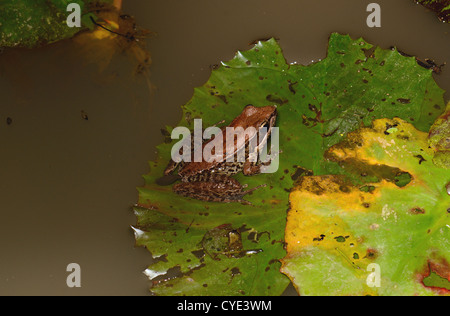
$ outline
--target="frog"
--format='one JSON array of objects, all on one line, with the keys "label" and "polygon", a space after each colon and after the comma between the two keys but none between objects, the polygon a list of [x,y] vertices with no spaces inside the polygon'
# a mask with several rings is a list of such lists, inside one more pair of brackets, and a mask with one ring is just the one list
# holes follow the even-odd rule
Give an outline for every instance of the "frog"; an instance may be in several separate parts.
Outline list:
[{"label": "frog", "polygon": [[[178,195],[203,201],[228,203],[237,202],[244,204],[252,204],[244,199],[244,196],[266,186],[265,184],[246,190],[247,186],[240,183],[231,176],[241,172],[246,176],[258,175],[270,162],[261,162],[259,152],[267,143],[277,118],[277,106],[273,105],[258,107],[248,104],[237,117],[227,126],[221,128],[223,143],[223,153],[222,158],[211,161],[205,161],[203,157],[201,162],[175,162],[171,159],[164,172],[164,176],[170,176],[178,169],[177,178],[182,181],[173,185],[172,190]],[[228,127],[241,128],[244,132],[253,127],[248,134],[237,134],[232,151],[227,153],[226,139]],[[229,161],[229,156],[236,156],[239,150],[245,149],[245,159]],[[215,138],[202,143],[201,150],[209,143],[213,142]],[[252,149],[249,145],[251,140],[259,142]],[[260,136],[263,126],[267,132]],[[194,150],[191,155],[194,156]]]}]

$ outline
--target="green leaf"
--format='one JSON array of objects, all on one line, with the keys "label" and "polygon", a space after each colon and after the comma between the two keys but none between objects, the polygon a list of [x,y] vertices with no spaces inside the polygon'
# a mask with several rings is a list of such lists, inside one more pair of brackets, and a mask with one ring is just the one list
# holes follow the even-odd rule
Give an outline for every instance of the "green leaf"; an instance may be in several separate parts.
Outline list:
[{"label": "green leaf", "polygon": [[[327,59],[308,66],[287,64],[278,43],[273,39],[256,44],[252,49],[236,53],[236,57],[212,71],[210,79],[201,87],[195,88],[193,98],[183,108],[183,117],[178,125],[193,128],[193,119],[202,117],[204,129],[224,119],[228,123],[240,113],[245,105],[263,106],[273,104],[278,106],[277,125],[280,129],[280,167],[276,173],[245,177],[240,174],[234,178],[252,188],[265,183],[267,186],[246,197],[253,205],[210,203],[182,197],[172,192],[171,186],[161,186],[156,183],[170,159],[170,152],[174,142],[169,141],[158,146],[158,157],[150,163],[150,173],[144,177],[146,186],[139,188],[139,202],[135,209],[138,220],[135,228],[137,244],[148,248],[158,261],[148,267],[147,274],[154,283],[152,290],[156,294],[215,295],[281,295],[289,280],[279,272],[279,260],[286,254],[283,245],[289,192],[296,180],[306,174],[322,174],[341,169],[337,163],[326,162],[323,158],[326,149],[342,140],[346,134],[375,119],[401,117],[413,123],[420,130],[427,131],[444,107],[443,92],[433,80],[431,71],[418,66],[415,59],[402,56],[397,51],[376,48],[362,39],[353,40],[347,35],[331,34]],[[229,227],[228,232],[237,231],[242,238],[241,256],[231,256],[223,240],[217,252],[206,251],[205,236],[213,236],[219,227]],[[434,104],[441,105],[441,110],[435,109]]]},{"label": "green leaf", "polygon": [[[86,19],[82,19],[83,24],[81,28],[73,27],[75,28],[68,27],[66,22],[68,17],[67,6],[70,2],[79,4],[84,12],[86,7],[95,2],[92,0],[0,0],[0,7],[1,14],[0,19],[0,47],[22,47],[31,48],[40,45],[54,42],[74,36],[74,35],[90,26],[85,24]],[[100,3],[111,3],[111,0],[101,0]]]},{"label": "green leaf", "polygon": [[[428,147],[427,134],[417,130],[410,124],[398,119],[390,120],[382,119],[375,121],[371,127],[363,128],[350,134],[345,142],[329,149],[346,165],[354,163],[354,158],[366,165],[379,165],[400,169],[409,174],[412,180],[401,188],[388,178],[374,185],[370,192],[365,192],[356,186],[346,183],[339,176],[315,176],[303,178],[290,195],[291,207],[289,211],[286,231],[287,255],[283,260],[283,272],[289,275],[301,295],[393,295],[397,296],[428,295],[449,295],[450,267],[450,197],[447,187],[450,180],[450,171],[435,166],[432,162],[433,150]],[[375,263],[379,268],[379,287],[367,281]],[[396,126],[397,130],[392,133],[385,133],[386,125]]]}]

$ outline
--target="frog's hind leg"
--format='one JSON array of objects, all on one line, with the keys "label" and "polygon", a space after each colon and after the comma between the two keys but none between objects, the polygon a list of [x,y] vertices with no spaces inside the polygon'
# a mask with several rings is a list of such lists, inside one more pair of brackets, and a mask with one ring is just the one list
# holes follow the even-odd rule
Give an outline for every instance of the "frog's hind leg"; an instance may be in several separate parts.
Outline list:
[{"label": "frog's hind leg", "polygon": [[177,168],[180,169],[184,166],[185,163],[183,161],[179,162],[176,162],[172,160],[171,159],[164,171],[164,175],[166,176],[172,174]]},{"label": "frog's hind leg", "polygon": [[176,184],[172,187],[174,192],[180,195],[204,201],[213,202],[219,202],[226,203],[239,202],[247,204],[251,204],[251,203],[243,199],[244,196],[266,185],[264,185],[245,191],[243,186],[236,180],[225,176],[216,176],[212,181],[204,182],[200,181],[194,182],[185,182]]},{"label": "frog's hind leg", "polygon": [[178,175],[173,175],[174,171],[178,168],[182,168],[184,164],[184,162],[180,162],[178,163],[171,160],[164,171],[164,175],[156,180],[156,183],[161,186],[166,186],[172,184],[178,180],[182,178]]},{"label": "frog's hind leg", "polygon": [[261,164],[248,161],[246,161],[243,166],[242,173],[247,176],[255,175],[261,173]]},{"label": "frog's hind leg", "polygon": [[264,169],[264,167],[270,166],[271,162],[272,161],[266,162],[254,162],[246,161],[243,165],[242,171],[245,176],[250,176],[260,174]]}]

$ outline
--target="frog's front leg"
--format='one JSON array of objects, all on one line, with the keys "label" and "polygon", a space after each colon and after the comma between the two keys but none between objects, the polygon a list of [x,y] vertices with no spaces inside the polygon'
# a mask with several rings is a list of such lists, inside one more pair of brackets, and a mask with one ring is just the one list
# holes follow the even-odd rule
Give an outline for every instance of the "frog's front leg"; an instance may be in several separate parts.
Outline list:
[{"label": "frog's front leg", "polygon": [[258,174],[263,173],[269,168],[272,163],[278,156],[281,152],[280,150],[279,152],[272,154],[272,155],[268,161],[264,162],[261,161],[258,156],[258,160],[257,162],[253,162],[248,159],[245,161],[242,167],[242,171],[244,175],[249,176],[255,175]]},{"label": "frog's front leg", "polygon": [[247,176],[255,175],[261,173],[261,164],[248,161],[246,161],[243,166],[242,173]]},{"label": "frog's front leg", "polygon": [[183,182],[173,186],[173,191],[178,194],[187,197],[189,197],[204,201],[229,203],[232,202],[239,202],[249,204],[251,203],[244,200],[243,197],[248,194],[260,188],[261,186],[248,190],[244,191],[244,187],[236,180],[224,175],[217,175],[205,181]]},{"label": "frog's front leg", "polygon": [[267,162],[259,162],[261,161],[255,162],[251,162],[247,160],[244,164],[242,170],[243,174],[247,176],[250,176],[262,173],[265,167],[266,168],[271,165],[272,161],[273,160],[271,160]]}]

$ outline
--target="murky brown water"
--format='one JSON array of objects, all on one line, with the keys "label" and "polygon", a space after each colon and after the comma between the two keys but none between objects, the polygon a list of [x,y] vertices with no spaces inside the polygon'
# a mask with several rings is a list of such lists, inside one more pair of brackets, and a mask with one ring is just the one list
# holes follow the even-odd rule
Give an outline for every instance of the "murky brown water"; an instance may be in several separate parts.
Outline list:
[{"label": "murky brown water", "polygon": [[[366,6],[373,1],[341,0],[306,1],[302,0],[194,0],[190,1],[168,0],[124,0],[124,11],[135,16],[141,25],[158,33],[148,41],[153,59],[150,80],[156,88],[151,94],[145,78],[131,76],[132,65],[124,58],[115,59],[108,69],[100,74],[93,65],[84,65],[79,49],[69,41],[31,51],[22,50],[8,51],[0,55],[0,295],[147,295],[149,282],[142,273],[152,259],[146,250],[134,247],[134,239],[130,226],[136,222],[130,206],[137,200],[136,187],[144,184],[141,175],[148,172],[147,161],[154,157],[156,145],[162,141],[161,127],[176,124],[181,115],[180,106],[190,99],[194,87],[202,85],[209,77],[210,65],[231,59],[236,51],[249,49],[248,44],[256,39],[273,36],[278,38],[288,61],[306,64],[325,57],[328,37],[331,32],[349,33],[353,37],[363,36],[368,41],[385,48],[395,45],[405,52],[424,58],[450,63],[450,53],[448,49],[450,25],[440,23],[433,14],[409,0],[379,0],[382,10],[382,28],[372,30],[366,26]],[[81,266],[81,288],[68,288],[66,284],[66,266],[73,261]],[[450,69],[449,65],[436,80],[441,87],[450,92]]]}]

